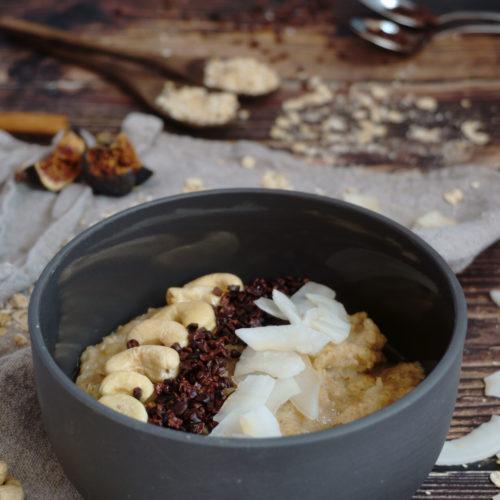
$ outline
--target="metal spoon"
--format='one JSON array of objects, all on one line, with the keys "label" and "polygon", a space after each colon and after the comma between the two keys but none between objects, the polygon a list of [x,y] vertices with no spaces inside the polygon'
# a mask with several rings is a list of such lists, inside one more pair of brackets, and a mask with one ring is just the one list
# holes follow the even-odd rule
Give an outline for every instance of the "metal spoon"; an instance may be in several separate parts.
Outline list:
[{"label": "metal spoon", "polygon": [[391,21],[368,18],[352,18],[350,21],[350,26],[355,33],[365,40],[377,46],[393,52],[408,54],[416,52],[420,49],[434,37],[445,33],[472,34],[500,34],[500,24],[474,24],[454,27],[442,28],[431,31],[419,32],[408,30]]},{"label": "metal spoon", "polygon": [[408,27],[421,29],[428,28],[432,28],[455,22],[478,22],[482,21],[493,22],[500,22],[500,12],[474,11],[459,11],[451,12],[440,15],[435,15],[427,8],[416,4],[410,0],[358,0],[364,5],[382,16]]}]

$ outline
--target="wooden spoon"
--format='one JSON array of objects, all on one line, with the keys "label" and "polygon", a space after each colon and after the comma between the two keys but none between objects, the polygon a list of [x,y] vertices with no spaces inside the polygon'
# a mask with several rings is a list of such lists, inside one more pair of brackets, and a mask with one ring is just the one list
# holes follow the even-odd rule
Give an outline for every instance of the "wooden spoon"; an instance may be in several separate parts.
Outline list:
[{"label": "wooden spoon", "polygon": [[[210,87],[205,81],[205,69],[209,59],[203,58],[184,57],[173,55],[165,57],[155,53],[142,51],[132,48],[116,47],[97,42],[88,38],[76,36],[64,31],[51,28],[44,25],[7,16],[0,16],[0,29],[24,39],[29,38],[34,41],[46,42],[86,51],[95,54],[106,54],[146,65],[148,67],[153,67],[169,75],[183,79],[195,85]],[[274,91],[277,87],[265,92],[244,93],[244,91],[234,92],[239,95],[253,97],[262,96]],[[233,90],[221,87],[211,87],[220,90],[232,91]]]},{"label": "wooden spoon", "polygon": [[215,129],[225,127],[231,124],[237,116],[238,106],[236,101],[234,114],[225,121],[216,123],[202,122],[190,120],[187,114],[181,118],[173,115],[163,107],[158,105],[156,99],[162,92],[167,82],[164,77],[146,69],[141,65],[132,62],[117,59],[111,56],[90,54],[69,49],[60,48],[47,43],[37,43],[35,48],[61,59],[86,67],[101,74],[118,85],[131,94],[155,113],[163,118],[194,129]]}]

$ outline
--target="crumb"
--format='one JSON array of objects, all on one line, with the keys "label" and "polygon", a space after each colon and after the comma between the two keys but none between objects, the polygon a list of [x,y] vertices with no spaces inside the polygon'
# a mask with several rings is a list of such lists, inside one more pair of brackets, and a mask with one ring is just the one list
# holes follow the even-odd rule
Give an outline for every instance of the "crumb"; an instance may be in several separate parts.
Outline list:
[{"label": "crumb", "polygon": [[189,177],[185,179],[183,188],[183,192],[195,192],[200,191],[204,189],[204,185],[203,180],[199,177]]},{"label": "crumb", "polygon": [[349,188],[344,191],[343,200],[365,208],[378,212],[380,211],[380,207],[379,200],[375,197],[370,196],[359,193],[353,188]]},{"label": "crumb", "polygon": [[386,99],[389,95],[389,91],[387,88],[380,85],[372,85],[370,89],[371,92],[373,96],[377,99],[381,100]]},{"label": "crumb", "polygon": [[433,210],[421,216],[415,220],[414,227],[431,228],[437,228],[456,224],[456,221],[453,219],[445,216],[438,211],[437,210]]},{"label": "crumb", "polygon": [[274,189],[283,189],[288,190],[293,189],[287,178],[282,174],[276,171],[268,170],[264,174],[261,179],[261,186],[265,188]]},{"label": "crumb", "polygon": [[14,341],[17,347],[21,347],[26,346],[29,342],[27,338],[23,335],[21,334],[18,334],[14,335]]},{"label": "crumb", "polygon": [[460,101],[460,105],[464,108],[467,109],[471,107],[471,101],[469,99],[465,98]]},{"label": "crumb", "polygon": [[6,311],[8,310],[4,310],[0,311],[0,327],[7,326],[11,323],[11,315]]},{"label": "crumb", "polygon": [[243,121],[247,121],[250,117],[250,112],[246,109],[241,109],[238,113],[238,118]]},{"label": "crumb", "polygon": [[256,165],[256,161],[255,158],[249,155],[245,155],[241,158],[240,162],[241,166],[247,169],[254,169]]},{"label": "crumb", "polygon": [[421,97],[416,100],[416,107],[422,110],[429,111],[435,111],[437,108],[437,100],[433,97],[428,96],[424,97]]},{"label": "crumb", "polygon": [[[495,289],[490,291],[490,297],[493,302],[498,306],[500,307],[500,289]],[[500,460],[500,455],[498,455],[497,456]]]},{"label": "crumb", "polygon": [[12,318],[16,326],[24,331],[28,332],[28,318],[27,311],[25,310],[18,310],[13,313]]},{"label": "crumb", "polygon": [[412,124],[409,129],[407,136],[409,138],[419,142],[426,143],[439,143],[441,140],[441,129],[437,127],[427,128]]},{"label": "crumb", "polygon": [[468,140],[474,144],[479,145],[484,145],[488,143],[490,139],[489,135],[485,132],[479,130],[482,126],[481,122],[474,120],[469,120],[462,123],[461,128],[462,133]]},{"label": "crumb", "polygon": [[499,488],[500,488],[500,471],[495,471],[490,473],[490,480],[493,484]]},{"label": "crumb", "polygon": [[28,307],[28,300],[26,296],[20,293],[16,293],[11,297],[10,301],[12,305],[15,309],[24,309]]},{"label": "crumb", "polygon": [[446,202],[454,206],[462,202],[464,197],[463,193],[460,189],[456,188],[455,188],[443,193],[443,197]]}]

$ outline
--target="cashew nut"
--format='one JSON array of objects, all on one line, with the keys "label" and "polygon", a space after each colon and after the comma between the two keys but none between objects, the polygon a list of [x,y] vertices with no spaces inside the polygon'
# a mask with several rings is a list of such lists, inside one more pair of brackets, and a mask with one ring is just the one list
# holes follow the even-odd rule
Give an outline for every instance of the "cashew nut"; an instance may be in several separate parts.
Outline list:
[{"label": "cashew nut", "polygon": [[127,341],[135,340],[141,345],[161,345],[170,346],[177,342],[182,348],[188,345],[188,333],[186,327],[177,322],[153,317],[145,320],[141,322],[132,329],[128,335]]},{"label": "cashew nut", "polygon": [[153,318],[165,320],[177,321],[186,327],[191,324],[195,324],[208,330],[214,329],[216,325],[215,318],[215,314],[212,306],[204,302],[198,301],[191,301],[189,302],[182,302],[169,305],[162,309],[153,316]]},{"label": "cashew nut", "polygon": [[120,413],[143,422],[147,422],[148,418],[147,412],[143,404],[133,397],[126,394],[113,394],[111,395],[106,395],[100,398],[99,402],[112,409]]},{"label": "cashew nut", "polygon": [[220,297],[214,294],[213,291],[214,287],[200,286],[188,288],[181,287],[172,287],[167,290],[166,298],[167,304],[173,304],[181,302],[194,301],[202,301],[214,306],[218,305],[220,301]]},{"label": "cashew nut", "polygon": [[174,349],[164,346],[146,345],[128,349],[112,356],[105,364],[105,372],[108,374],[115,372],[122,371],[137,372],[145,375],[153,382],[160,382],[166,379],[174,378],[177,375],[180,362],[179,355]]},{"label": "cashew nut", "polygon": [[225,290],[230,286],[238,286],[243,289],[243,284],[241,279],[237,276],[233,274],[227,273],[212,273],[200,277],[187,283],[183,288],[191,288],[200,286],[204,286],[214,288],[216,287]]},{"label": "cashew nut", "polygon": [[0,500],[24,500],[25,497],[24,492],[21,486],[12,484],[7,484],[0,486]]},{"label": "cashew nut", "polygon": [[8,470],[8,466],[6,462],[4,461],[0,461],[0,485],[3,485],[5,482],[7,478]]},{"label": "cashew nut", "polygon": [[133,395],[134,389],[139,388],[141,391],[140,401],[145,402],[154,393],[154,386],[150,380],[144,375],[137,372],[129,371],[119,371],[108,374],[102,381],[100,387],[100,393],[104,396],[122,393],[130,395]]},{"label": "cashew nut", "polygon": [[214,288],[218,288],[224,292],[228,287],[233,285],[243,288],[243,284],[240,278],[234,274],[226,273],[213,273],[202,276],[188,283],[181,288],[177,287],[172,287],[167,290],[166,296],[167,304],[172,304],[189,301],[203,301],[214,306],[219,305],[220,297],[213,293]]}]

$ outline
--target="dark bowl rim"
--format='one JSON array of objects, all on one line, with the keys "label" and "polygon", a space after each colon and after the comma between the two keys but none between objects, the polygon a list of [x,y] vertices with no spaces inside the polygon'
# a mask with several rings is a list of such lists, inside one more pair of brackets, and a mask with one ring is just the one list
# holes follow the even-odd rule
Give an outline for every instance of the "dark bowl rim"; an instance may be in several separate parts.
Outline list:
[{"label": "dark bowl rim", "polygon": [[[347,202],[325,196],[298,191],[256,188],[232,188],[208,190],[163,197],[122,210],[82,231],[56,253],[46,266],[36,283],[30,301],[28,318],[32,345],[46,368],[71,396],[97,413],[133,430],[147,433],[159,439],[171,439],[183,443],[208,447],[237,448],[263,448],[311,444],[321,441],[343,437],[352,433],[359,432],[395,415],[418,402],[427,393],[444,377],[455,362],[457,355],[461,354],[466,333],[467,319],[467,307],[463,291],[455,275],[443,258],[424,240],[409,229],[383,215]],[[55,270],[66,255],[88,237],[109,224],[151,207],[186,199],[224,196],[225,195],[261,195],[308,200],[324,203],[380,222],[399,232],[421,251],[432,259],[444,276],[452,296],[455,315],[452,335],[447,349],[430,374],[414,389],[397,401],[369,415],[334,428],[300,435],[274,438],[227,438],[202,436],[173,430],[134,420],[104,406],[82,390],[61,370],[47,348],[43,339],[38,318],[41,312],[40,303],[45,288]]]}]

